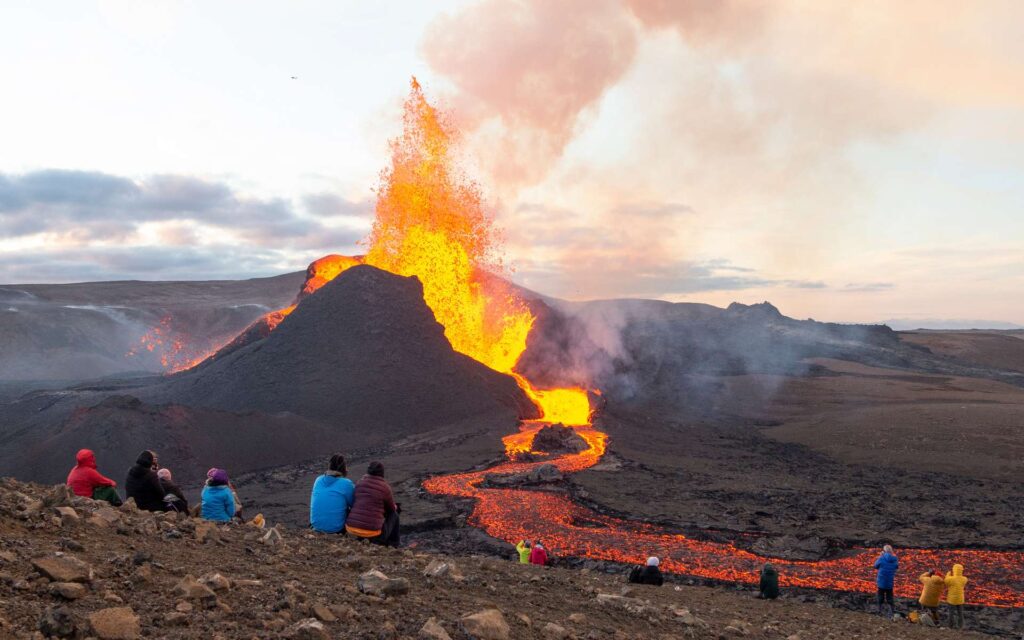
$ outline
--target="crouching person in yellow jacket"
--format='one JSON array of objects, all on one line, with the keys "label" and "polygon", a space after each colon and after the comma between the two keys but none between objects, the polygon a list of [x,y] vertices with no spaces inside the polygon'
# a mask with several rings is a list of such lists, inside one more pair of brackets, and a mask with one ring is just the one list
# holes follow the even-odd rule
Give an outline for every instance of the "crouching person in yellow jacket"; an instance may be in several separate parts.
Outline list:
[{"label": "crouching person in yellow jacket", "polygon": [[515,546],[521,564],[528,564],[532,546],[530,541],[522,540]]},{"label": "crouching person in yellow jacket", "polygon": [[919,602],[921,606],[928,614],[931,618],[935,626],[938,626],[939,620],[938,608],[941,596],[945,586],[945,582],[942,576],[937,574],[933,571],[924,572],[920,577],[920,581],[923,587]]},{"label": "crouching person in yellow jacket", "polygon": [[950,626],[953,628],[962,629],[964,624],[963,610],[963,606],[965,602],[965,586],[968,580],[963,574],[963,566],[959,564],[953,564],[952,573],[947,573],[944,580],[947,592],[946,599],[950,611],[949,618]]}]

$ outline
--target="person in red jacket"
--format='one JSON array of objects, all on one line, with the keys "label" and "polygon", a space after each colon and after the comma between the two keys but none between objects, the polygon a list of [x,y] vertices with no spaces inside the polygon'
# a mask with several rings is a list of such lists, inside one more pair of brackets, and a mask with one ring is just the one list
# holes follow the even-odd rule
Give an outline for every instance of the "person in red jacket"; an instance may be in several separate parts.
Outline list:
[{"label": "person in red jacket", "polygon": [[77,464],[69,473],[66,483],[75,495],[106,501],[119,506],[121,501],[116,491],[116,482],[104,476],[98,472],[94,452],[88,449],[81,449],[76,455]]},{"label": "person in red jacket", "polygon": [[398,547],[400,543],[399,534],[399,506],[395,503],[391,488],[384,478],[384,468],[382,462],[374,461],[369,464],[367,472],[355,486],[353,504],[346,520],[345,528],[348,534],[361,538],[368,539],[371,543],[387,546]]},{"label": "person in red jacket", "polygon": [[530,564],[541,565],[546,565],[548,562],[548,557],[545,549],[539,539],[533,546],[531,551],[529,560]]}]

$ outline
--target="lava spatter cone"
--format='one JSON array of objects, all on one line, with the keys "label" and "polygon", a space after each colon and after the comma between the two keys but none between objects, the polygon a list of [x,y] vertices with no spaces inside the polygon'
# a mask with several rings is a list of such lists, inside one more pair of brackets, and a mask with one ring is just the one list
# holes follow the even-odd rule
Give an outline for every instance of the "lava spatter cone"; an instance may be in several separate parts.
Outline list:
[{"label": "lava spatter cone", "polygon": [[338,424],[357,424],[362,429],[381,429],[403,434],[483,414],[502,412],[536,417],[536,409],[511,378],[453,350],[430,309],[424,303],[422,286],[417,278],[398,276],[370,266],[361,265],[350,268],[299,304],[272,333],[231,353],[169,380],[163,394],[169,400],[191,405],[239,411],[289,412]]}]

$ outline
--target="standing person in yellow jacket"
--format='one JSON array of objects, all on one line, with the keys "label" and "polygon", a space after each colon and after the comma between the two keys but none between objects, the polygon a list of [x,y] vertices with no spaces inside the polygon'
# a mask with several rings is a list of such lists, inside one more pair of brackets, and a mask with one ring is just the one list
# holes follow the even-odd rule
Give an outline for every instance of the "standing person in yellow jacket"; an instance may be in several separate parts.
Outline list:
[{"label": "standing person in yellow jacket", "polygon": [[947,573],[944,580],[947,592],[946,599],[950,612],[950,627],[958,629],[962,629],[964,624],[963,607],[965,601],[965,586],[968,580],[963,574],[963,566],[960,564],[953,564],[952,573]]},{"label": "standing person in yellow jacket", "polygon": [[935,625],[938,626],[939,622],[938,607],[943,590],[945,586],[945,582],[942,576],[937,574],[933,571],[928,571],[920,575],[920,581],[923,587],[919,602],[921,606],[930,616]]}]

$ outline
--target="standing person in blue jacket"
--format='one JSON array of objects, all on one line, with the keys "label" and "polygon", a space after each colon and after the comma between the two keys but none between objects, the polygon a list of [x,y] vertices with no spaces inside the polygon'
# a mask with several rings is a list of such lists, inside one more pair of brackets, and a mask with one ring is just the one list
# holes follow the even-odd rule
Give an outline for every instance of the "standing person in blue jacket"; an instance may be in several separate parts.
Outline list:
[{"label": "standing person in blue jacket", "polygon": [[898,570],[898,559],[890,545],[884,545],[882,553],[873,565],[877,572],[877,594],[879,614],[884,616],[884,606],[888,604],[889,610],[888,617],[892,617],[895,613],[895,608],[893,591],[895,576]]},{"label": "standing person in blue jacket", "polygon": [[235,500],[229,484],[229,478],[225,469],[211,468],[207,474],[207,481],[202,493],[201,516],[206,520],[221,522],[230,522],[235,513]]},{"label": "standing person in blue jacket", "polygon": [[310,525],[313,530],[324,533],[346,533],[344,528],[348,513],[353,504],[355,487],[353,482],[346,477],[347,473],[345,458],[341,453],[331,456],[327,472],[316,478],[312,490],[310,502]]}]

